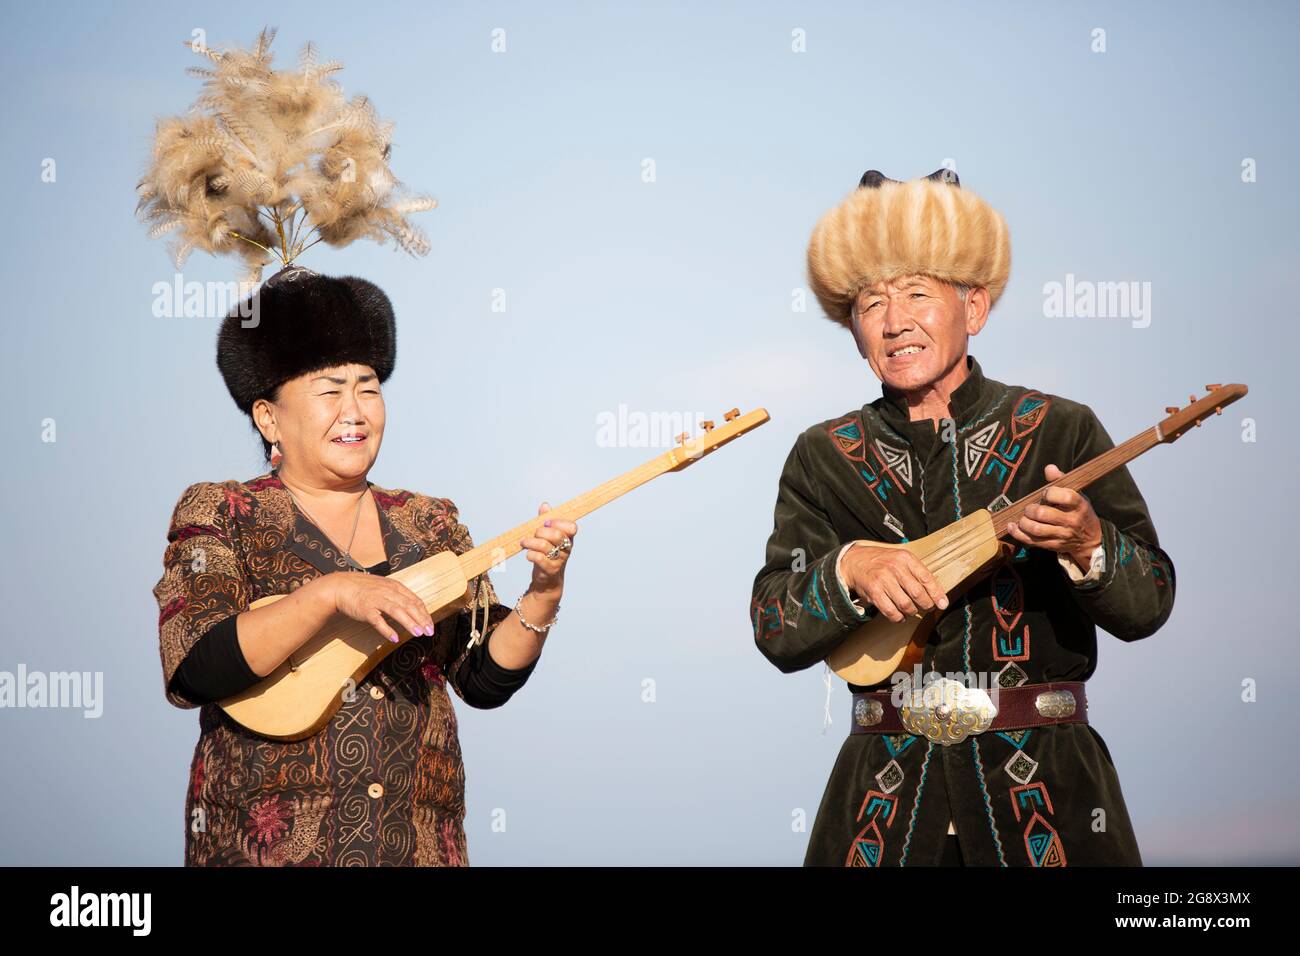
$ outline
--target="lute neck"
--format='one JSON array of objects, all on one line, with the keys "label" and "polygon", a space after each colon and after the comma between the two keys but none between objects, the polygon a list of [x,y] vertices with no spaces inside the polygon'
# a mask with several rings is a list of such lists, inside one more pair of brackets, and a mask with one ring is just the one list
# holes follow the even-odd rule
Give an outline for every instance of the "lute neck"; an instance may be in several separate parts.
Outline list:
[{"label": "lute neck", "polygon": [[533,536],[535,530],[547,520],[557,518],[575,521],[619,497],[663,474],[671,468],[658,457],[625,473],[542,514],[533,517],[490,540],[460,555],[460,563],[467,578],[471,580],[484,573],[523,550],[519,543],[521,539]]},{"label": "lute neck", "polygon": [[995,536],[1000,537],[1006,534],[1009,526],[1023,517],[1025,510],[1029,505],[1039,503],[1046,489],[1052,487],[1065,487],[1079,491],[1162,442],[1158,427],[1153,427],[1138,434],[993,514],[993,524]]}]

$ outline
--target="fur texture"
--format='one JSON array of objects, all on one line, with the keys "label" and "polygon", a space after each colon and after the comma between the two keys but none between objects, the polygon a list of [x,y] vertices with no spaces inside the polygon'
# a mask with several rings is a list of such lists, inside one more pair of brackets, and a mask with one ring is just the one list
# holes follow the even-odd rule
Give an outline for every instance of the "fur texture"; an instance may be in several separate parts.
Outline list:
[{"label": "fur texture", "polygon": [[827,317],[847,328],[851,325],[852,305],[859,291],[875,283],[918,273],[953,283],[988,288],[990,307],[998,301],[1008,281],[1011,258],[1009,231],[1003,218],[979,197],[954,183],[928,177],[901,183],[878,175],[870,186],[866,174],[863,185],[822,218],[813,231],[807,254],[808,279]]},{"label": "fur texture", "polygon": [[377,285],[355,276],[328,277],[297,266],[278,272],[251,296],[252,317],[233,311],[224,319],[217,340],[217,365],[239,410],[248,415],[255,400],[271,397],[280,384],[305,373],[353,362],[373,367],[381,383],[391,375],[395,364],[395,316],[389,299]]}]

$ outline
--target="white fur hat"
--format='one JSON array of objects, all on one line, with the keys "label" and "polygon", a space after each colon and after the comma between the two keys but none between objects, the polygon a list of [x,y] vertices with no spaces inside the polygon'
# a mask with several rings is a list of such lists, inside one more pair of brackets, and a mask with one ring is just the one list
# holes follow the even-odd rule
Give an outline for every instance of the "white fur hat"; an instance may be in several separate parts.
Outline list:
[{"label": "white fur hat", "polygon": [[991,308],[1001,296],[1008,280],[1011,258],[1009,232],[1004,219],[976,194],[962,189],[955,173],[943,168],[922,179],[900,183],[872,169],[863,175],[859,188],[821,219],[813,231],[807,254],[808,275],[813,290],[828,317],[850,328],[853,303],[860,289],[908,275],[921,274],[956,284],[987,287]]}]

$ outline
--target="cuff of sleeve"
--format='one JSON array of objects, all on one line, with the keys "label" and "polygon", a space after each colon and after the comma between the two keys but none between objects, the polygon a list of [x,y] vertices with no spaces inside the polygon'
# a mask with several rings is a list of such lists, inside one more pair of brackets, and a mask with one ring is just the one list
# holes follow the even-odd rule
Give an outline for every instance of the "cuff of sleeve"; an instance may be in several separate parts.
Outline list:
[{"label": "cuff of sleeve", "polygon": [[1105,590],[1116,577],[1117,565],[1117,528],[1108,518],[1101,518],[1102,544],[1093,552],[1093,563],[1087,575],[1082,575],[1076,580],[1077,568],[1067,568],[1074,590],[1079,593],[1094,594]]},{"label": "cuff of sleeve", "polygon": [[856,620],[866,620],[874,614],[875,607],[864,607],[850,592],[843,577],[841,568],[843,557],[851,547],[862,542],[852,541],[844,545],[835,555],[833,563],[833,572],[838,586],[835,590],[849,617]]},{"label": "cuff of sleeve", "polygon": [[1058,561],[1073,583],[1077,584],[1094,583],[1099,582],[1106,566],[1104,543],[1099,545],[1091,552],[1090,566],[1086,574],[1080,571],[1071,557],[1063,554],[1058,554]]}]

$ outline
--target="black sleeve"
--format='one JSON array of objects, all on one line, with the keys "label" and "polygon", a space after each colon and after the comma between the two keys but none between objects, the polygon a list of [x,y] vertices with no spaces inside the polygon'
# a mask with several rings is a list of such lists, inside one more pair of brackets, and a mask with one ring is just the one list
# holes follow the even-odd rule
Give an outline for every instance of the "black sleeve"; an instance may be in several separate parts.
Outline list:
[{"label": "black sleeve", "polygon": [[471,707],[489,709],[502,706],[523,686],[535,668],[541,657],[522,669],[508,669],[503,667],[492,658],[487,648],[487,640],[481,640],[471,651],[461,665],[457,675],[462,697]]},{"label": "black sleeve", "polygon": [[237,615],[232,615],[214,625],[201,635],[173,676],[172,689],[191,701],[200,704],[221,700],[239,693],[262,680],[249,666],[239,645],[236,624]]}]

